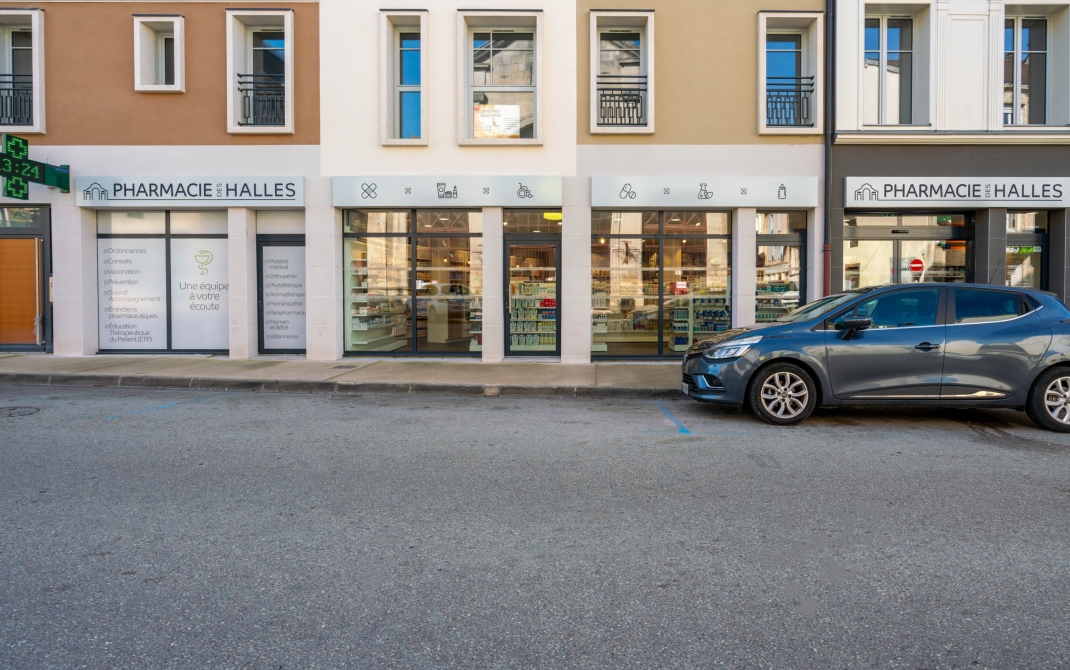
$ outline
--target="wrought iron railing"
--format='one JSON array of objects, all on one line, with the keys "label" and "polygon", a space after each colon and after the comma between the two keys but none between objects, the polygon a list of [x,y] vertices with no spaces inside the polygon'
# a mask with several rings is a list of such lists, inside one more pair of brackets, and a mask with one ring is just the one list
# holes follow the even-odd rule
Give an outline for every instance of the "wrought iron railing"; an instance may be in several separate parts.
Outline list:
[{"label": "wrought iron railing", "polygon": [[0,125],[33,125],[33,86],[32,75],[6,74],[0,74]]},{"label": "wrought iron railing", "polygon": [[647,75],[599,75],[597,79],[597,91],[599,99],[599,116],[597,126],[647,126],[646,108],[647,90]]},{"label": "wrought iron railing", "polygon": [[766,125],[772,127],[781,127],[786,126],[805,127],[814,126],[812,110],[812,98],[814,90],[814,76],[808,77],[767,77],[766,100]]},{"label": "wrought iron railing", "polygon": [[247,126],[281,126],[286,124],[285,113],[286,106],[285,93],[285,75],[277,74],[238,74],[238,90],[241,96],[241,119],[238,125]]}]

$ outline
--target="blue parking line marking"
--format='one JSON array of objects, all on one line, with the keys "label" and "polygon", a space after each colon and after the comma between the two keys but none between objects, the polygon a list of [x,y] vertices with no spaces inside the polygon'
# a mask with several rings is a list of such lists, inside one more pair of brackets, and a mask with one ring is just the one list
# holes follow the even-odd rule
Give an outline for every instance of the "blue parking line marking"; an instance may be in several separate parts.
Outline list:
[{"label": "blue parking line marking", "polygon": [[[172,408],[181,405],[203,402],[220,398],[230,394],[219,394],[210,396],[164,404],[159,406],[127,412],[121,415],[106,416],[106,420],[112,420],[126,416],[136,415],[148,412]],[[234,394],[240,394],[240,391]]]},{"label": "blue parking line marking", "polygon": [[677,418],[673,414],[670,410],[663,405],[660,401],[655,401],[655,403],[661,410],[677,427],[681,434],[691,434],[691,431],[685,427],[683,423]]}]

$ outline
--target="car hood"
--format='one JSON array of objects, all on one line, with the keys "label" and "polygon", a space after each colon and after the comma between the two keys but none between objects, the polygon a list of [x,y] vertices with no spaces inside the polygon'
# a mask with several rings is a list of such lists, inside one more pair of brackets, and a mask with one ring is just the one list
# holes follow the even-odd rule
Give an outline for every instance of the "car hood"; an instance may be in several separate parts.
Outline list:
[{"label": "car hood", "polygon": [[692,351],[701,351],[713,346],[732,339],[744,336],[749,333],[765,335],[777,334],[790,331],[795,324],[789,323],[780,323],[770,322],[738,327],[717,333],[710,337],[697,342],[692,346]]}]

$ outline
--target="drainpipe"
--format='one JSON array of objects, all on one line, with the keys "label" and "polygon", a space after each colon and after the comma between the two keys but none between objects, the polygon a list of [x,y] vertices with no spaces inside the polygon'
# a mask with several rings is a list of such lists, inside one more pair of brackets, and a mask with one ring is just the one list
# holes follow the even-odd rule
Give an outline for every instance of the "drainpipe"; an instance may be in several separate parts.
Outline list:
[{"label": "drainpipe", "polygon": [[836,0],[826,0],[826,18],[825,61],[826,65],[825,82],[825,126],[824,130],[825,150],[824,195],[824,209],[826,220],[823,229],[824,244],[823,249],[823,262],[824,278],[823,295],[829,295],[831,288],[831,222],[829,217],[832,201],[830,193],[831,189],[831,166],[833,134],[835,119],[835,6]]}]

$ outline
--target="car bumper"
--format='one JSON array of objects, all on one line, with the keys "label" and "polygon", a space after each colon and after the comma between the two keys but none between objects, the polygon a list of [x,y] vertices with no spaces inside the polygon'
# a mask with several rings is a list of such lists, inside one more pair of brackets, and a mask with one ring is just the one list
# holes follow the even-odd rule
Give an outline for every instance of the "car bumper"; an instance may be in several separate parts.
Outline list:
[{"label": "car bumper", "polygon": [[751,368],[745,357],[724,362],[712,362],[698,355],[684,361],[682,365],[682,387],[688,396],[698,401],[708,402],[737,407],[744,404],[748,377],[747,373]]}]

